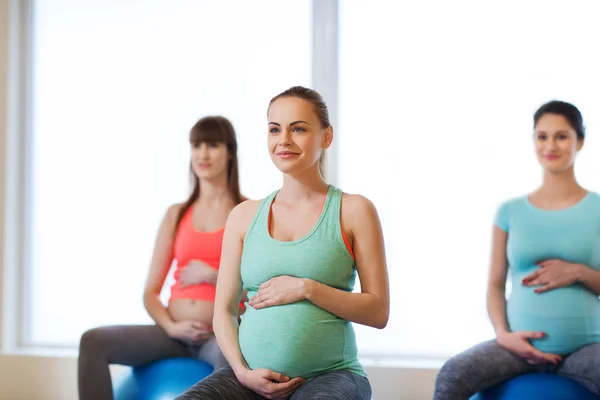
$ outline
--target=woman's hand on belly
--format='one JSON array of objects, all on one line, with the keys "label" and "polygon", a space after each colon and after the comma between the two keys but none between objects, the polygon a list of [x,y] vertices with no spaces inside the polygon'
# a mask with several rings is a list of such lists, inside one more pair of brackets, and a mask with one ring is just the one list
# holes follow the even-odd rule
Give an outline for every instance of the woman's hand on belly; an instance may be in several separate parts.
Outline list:
[{"label": "woman's hand on belly", "polygon": [[580,273],[581,265],[579,264],[572,263],[559,259],[552,259],[538,263],[539,269],[538,269],[525,277],[522,282],[524,285],[529,287],[536,286],[542,286],[535,289],[533,292],[540,293],[557,288],[569,286],[577,282]]},{"label": "woman's hand on belly", "polygon": [[183,321],[178,321],[169,326],[167,330],[169,337],[182,341],[188,344],[195,345],[201,344],[209,338],[213,334],[212,327],[209,326],[196,321],[185,320]]},{"label": "woman's hand on belly", "polygon": [[259,309],[274,306],[293,303],[306,299],[304,279],[288,276],[278,276],[267,281],[260,285],[257,294],[250,299],[249,305],[255,309]]},{"label": "woman's hand on belly", "polygon": [[262,368],[251,370],[246,370],[241,376],[237,377],[241,384],[268,399],[288,399],[298,387],[302,385],[305,381],[302,377],[298,377],[291,379],[283,374]]},{"label": "woman's hand on belly", "polygon": [[562,358],[561,356],[554,354],[544,353],[532,346],[528,339],[538,339],[544,336],[544,333],[538,332],[531,332],[520,331],[516,332],[506,332],[498,335],[496,339],[499,345],[524,359],[531,364],[544,364],[551,363],[557,365],[561,362]]},{"label": "woman's hand on belly", "polygon": [[205,283],[216,284],[217,274],[218,276],[217,270],[211,267],[207,264],[198,260],[190,260],[182,270],[179,277],[179,281],[182,287],[196,284]]}]

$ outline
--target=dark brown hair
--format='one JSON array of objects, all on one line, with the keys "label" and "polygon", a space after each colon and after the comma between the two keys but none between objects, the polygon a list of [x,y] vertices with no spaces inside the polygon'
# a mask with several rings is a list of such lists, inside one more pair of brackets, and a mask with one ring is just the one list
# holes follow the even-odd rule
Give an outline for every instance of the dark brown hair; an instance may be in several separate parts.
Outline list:
[{"label": "dark brown hair", "polygon": [[581,112],[573,104],[557,100],[553,100],[542,105],[535,113],[533,118],[534,126],[535,127],[542,116],[546,114],[554,114],[563,116],[568,122],[570,126],[574,129],[579,140],[583,140],[585,137],[585,129]]},{"label": "dark brown hair", "polygon": [[[189,135],[189,141],[192,147],[196,147],[203,143],[222,143],[226,145],[230,157],[227,174],[229,191],[233,200],[236,205],[245,200],[240,192],[236,134],[233,125],[227,118],[220,116],[208,116],[199,120],[192,128]],[[176,222],[175,231],[176,232],[183,217],[192,205],[200,196],[200,183],[199,179],[194,172],[190,160],[190,181],[192,189],[189,197],[179,211]]]},{"label": "dark brown hair", "polygon": [[[303,99],[310,102],[313,106],[314,111],[323,129],[327,128],[331,126],[329,115],[328,108],[322,96],[316,91],[312,89],[299,86],[294,86],[284,91],[271,99],[267,112],[268,112],[275,101],[281,98],[288,97],[294,97]],[[322,176],[325,177],[326,167],[326,154],[324,149],[319,159],[319,170]]]}]

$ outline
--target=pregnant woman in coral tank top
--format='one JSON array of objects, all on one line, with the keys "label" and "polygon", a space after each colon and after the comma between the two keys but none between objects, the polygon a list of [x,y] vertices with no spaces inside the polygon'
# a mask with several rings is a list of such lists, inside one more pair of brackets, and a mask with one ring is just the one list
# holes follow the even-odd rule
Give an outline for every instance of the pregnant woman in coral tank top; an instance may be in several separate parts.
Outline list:
[{"label": "pregnant woman in coral tank top", "polygon": [[[78,370],[79,396],[81,400],[104,399],[109,400],[113,398],[109,364],[129,365],[135,367],[170,357],[196,357],[211,364],[217,369],[227,364],[213,334],[212,325],[217,276],[219,268],[224,227],[228,215],[233,208],[243,200],[239,190],[236,135],[232,124],[224,117],[205,117],[197,122],[190,132],[191,156],[191,175],[194,187],[189,198],[185,203],[172,205],[167,211],[159,230],[144,292],[144,304],[156,325],[128,325],[98,327],[85,332],[81,338]],[[175,263],[175,282],[172,287],[168,307],[161,303],[159,296],[168,273]]]}]

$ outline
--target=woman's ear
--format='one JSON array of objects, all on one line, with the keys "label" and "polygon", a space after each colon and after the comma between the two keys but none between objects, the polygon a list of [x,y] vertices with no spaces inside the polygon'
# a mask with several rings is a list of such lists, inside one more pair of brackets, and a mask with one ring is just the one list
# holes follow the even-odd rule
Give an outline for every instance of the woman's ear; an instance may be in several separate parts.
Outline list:
[{"label": "woman's ear", "polygon": [[325,128],[323,141],[322,148],[325,149],[329,148],[331,146],[334,136],[333,127],[330,125],[329,127]]}]

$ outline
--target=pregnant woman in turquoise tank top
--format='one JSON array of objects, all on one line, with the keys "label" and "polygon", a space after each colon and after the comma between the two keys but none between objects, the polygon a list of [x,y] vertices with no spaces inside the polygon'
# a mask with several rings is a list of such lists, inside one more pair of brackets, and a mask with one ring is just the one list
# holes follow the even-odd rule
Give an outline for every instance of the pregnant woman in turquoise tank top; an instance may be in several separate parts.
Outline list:
[{"label": "pregnant woman in turquoise tank top", "polygon": [[[600,196],[581,187],[575,179],[574,166],[576,155],[583,147],[585,135],[582,117],[578,109],[569,103],[553,101],[542,106],[534,115],[534,139],[536,154],[545,174],[542,185],[534,193],[504,202],[498,209],[494,226],[490,277],[488,288],[488,310],[497,338],[478,345],[450,359],[441,370],[436,381],[435,400],[466,400],[473,394],[516,376],[530,372],[550,372],[574,379],[596,394],[600,393]],[[505,295],[506,277],[509,270],[512,290],[507,302]]]},{"label": "pregnant woman in turquoise tank top", "polygon": [[[178,399],[312,399],[371,400],[371,387],[357,356],[356,342],[352,322],[383,329],[387,323],[389,312],[389,286],[381,226],[375,207],[363,196],[346,194],[324,181],[324,151],[332,144],[333,132],[325,102],[316,91],[301,87],[293,87],[275,97],[270,103],[268,113],[268,148],[272,161],[283,174],[283,187],[260,201],[247,201],[235,208],[230,215],[225,230],[213,325],[219,345],[230,364],[192,387]],[[239,324],[235,312],[242,290],[248,290],[248,307]],[[361,293],[353,293],[357,273],[361,284]]]}]

